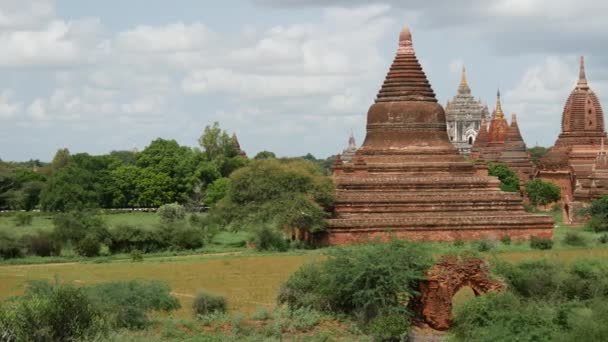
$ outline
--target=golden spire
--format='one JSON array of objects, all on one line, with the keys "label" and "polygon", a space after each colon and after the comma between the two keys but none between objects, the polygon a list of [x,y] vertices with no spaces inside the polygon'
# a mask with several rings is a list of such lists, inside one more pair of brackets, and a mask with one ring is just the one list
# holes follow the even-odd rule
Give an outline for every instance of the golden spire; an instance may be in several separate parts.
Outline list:
[{"label": "golden spire", "polygon": [[502,110],[501,103],[500,91],[498,89],[497,93],[497,97],[496,108],[494,116],[497,118],[503,119],[504,118],[504,114]]},{"label": "golden spire", "polygon": [[462,94],[470,94],[471,91],[466,77],[466,70],[464,64],[462,67],[461,78],[461,80],[459,85],[458,92]]}]

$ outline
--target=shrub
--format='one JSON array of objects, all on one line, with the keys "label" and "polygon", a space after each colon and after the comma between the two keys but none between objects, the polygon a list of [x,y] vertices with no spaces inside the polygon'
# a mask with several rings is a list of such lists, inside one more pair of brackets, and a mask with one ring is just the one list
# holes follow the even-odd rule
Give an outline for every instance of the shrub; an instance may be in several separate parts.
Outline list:
[{"label": "shrub", "polygon": [[171,243],[175,248],[180,249],[190,250],[199,248],[203,247],[203,236],[201,230],[197,228],[187,227],[179,227],[174,229],[172,233]]},{"label": "shrub", "polygon": [[193,312],[195,316],[202,315],[206,315],[212,313],[222,313],[226,312],[227,307],[227,303],[224,297],[211,294],[204,292],[199,292],[195,298],[192,305]]},{"label": "shrub", "polygon": [[68,341],[87,340],[103,335],[107,332],[107,326],[104,321],[102,314],[85,294],[83,289],[78,288],[68,285],[51,285],[47,283],[28,287],[26,295],[4,303],[0,311],[0,335],[3,341]]},{"label": "shrub", "polygon": [[373,336],[375,341],[401,341],[409,332],[411,323],[407,316],[401,313],[396,314],[379,315],[371,321],[368,328],[370,335]]},{"label": "shrub", "polygon": [[171,311],[180,308],[179,300],[171,295],[169,287],[162,283],[157,281],[120,281],[114,282],[104,283],[86,288],[86,293],[109,317],[110,321],[115,327],[120,328],[141,329],[148,325],[149,321],[147,317],[147,312],[153,310]]},{"label": "shrub", "polygon": [[272,316],[268,310],[264,307],[258,307],[255,312],[251,315],[251,319],[253,320],[264,321],[268,320],[273,317]]},{"label": "shrub", "polygon": [[124,225],[119,225],[110,231],[110,239],[109,248],[112,253],[121,253],[130,252],[133,250],[138,250],[145,253],[156,252],[170,247],[170,239],[167,238],[157,230],[147,230],[137,226],[122,224]]},{"label": "shrub", "polygon": [[549,341],[557,340],[557,330],[550,309],[537,303],[528,303],[520,301],[517,297],[510,293],[491,293],[473,298],[455,309],[454,321],[451,331],[456,339],[460,341]]},{"label": "shrub", "polygon": [[510,245],[512,241],[511,236],[509,235],[503,235],[500,240],[504,245]]},{"label": "shrub", "polygon": [[101,248],[101,243],[97,237],[93,235],[88,235],[81,240],[75,245],[75,250],[78,255],[88,257],[92,257],[99,256]]},{"label": "shrub", "polygon": [[582,247],[587,245],[587,241],[583,236],[576,232],[567,232],[562,241],[563,244],[571,246],[575,246]]},{"label": "shrub", "polygon": [[60,255],[61,250],[61,246],[54,238],[51,233],[43,232],[39,232],[35,235],[30,235],[23,238],[28,254],[33,255],[44,257],[52,256],[56,256]]},{"label": "shrub", "polygon": [[453,245],[458,248],[461,248],[465,246],[465,242],[461,239],[457,239],[453,241]]},{"label": "shrub", "polygon": [[105,222],[102,217],[94,212],[88,211],[83,211],[81,212],[73,212],[56,214],[53,219],[54,229],[53,234],[59,242],[70,242],[75,244],[89,235],[95,236],[100,241],[106,241],[109,237],[109,233]]},{"label": "shrub", "polygon": [[585,227],[588,230],[596,232],[607,232],[608,230],[608,220],[600,218],[600,217],[593,216],[586,222]]},{"label": "shrub", "polygon": [[130,254],[131,256],[131,260],[134,262],[142,262],[144,258],[143,259],[143,254],[141,251],[137,250],[132,250]]},{"label": "shrub", "polygon": [[23,257],[23,252],[21,243],[17,239],[6,234],[0,231],[0,257],[4,259],[20,258]]},{"label": "shrub", "polygon": [[487,239],[483,239],[476,242],[476,249],[480,252],[486,252],[491,250],[495,248],[495,245],[493,241]]},{"label": "shrub", "polygon": [[501,183],[500,187],[502,191],[511,192],[518,192],[520,189],[519,183],[519,179],[514,171],[507,166],[502,164],[490,163],[488,166],[488,172],[490,176],[494,176],[498,177]]},{"label": "shrub", "polygon": [[530,238],[530,247],[534,249],[545,250],[547,250],[552,249],[553,245],[553,240],[552,240],[548,238],[541,238],[534,236]]},{"label": "shrub", "polygon": [[261,227],[254,230],[252,241],[258,251],[277,251],[282,252],[288,250],[288,243],[283,236],[283,234],[276,229],[267,225]]},{"label": "shrub", "polygon": [[307,265],[292,275],[280,290],[278,301],[287,304],[291,308],[309,307],[328,312],[349,314],[363,322],[367,322],[379,314],[393,310],[400,310],[404,313],[409,312],[404,303],[417,294],[419,281],[424,279],[424,273],[432,263],[432,258],[427,250],[420,245],[398,240],[394,240],[388,243],[376,243],[338,248],[329,252],[329,258],[319,264]]},{"label": "shrub", "polygon": [[32,224],[33,220],[33,215],[32,213],[24,212],[18,212],[15,216],[14,220],[16,226],[28,226]]},{"label": "shrub", "polygon": [[604,244],[608,243],[608,234],[602,234],[598,239],[599,243]]},{"label": "shrub", "polygon": [[499,274],[505,279],[511,289],[520,296],[526,298],[552,298],[559,296],[560,276],[560,269],[557,264],[544,260],[537,261],[528,261],[517,264],[503,263],[499,263],[495,265],[496,271]]},{"label": "shrub", "polygon": [[525,192],[530,201],[534,205],[546,205],[550,203],[555,202],[559,200],[561,196],[561,192],[559,187],[554,184],[549,182],[545,182],[539,179],[535,179],[530,181],[525,184]]},{"label": "shrub", "polygon": [[181,205],[177,203],[173,203],[171,204],[167,204],[163,205],[159,208],[157,212],[162,222],[167,223],[171,223],[185,219],[186,213],[185,208]]},{"label": "shrub", "polygon": [[230,186],[230,178],[219,178],[209,185],[206,190],[205,193],[204,203],[208,206],[213,206],[223,198],[225,197],[227,193]]}]

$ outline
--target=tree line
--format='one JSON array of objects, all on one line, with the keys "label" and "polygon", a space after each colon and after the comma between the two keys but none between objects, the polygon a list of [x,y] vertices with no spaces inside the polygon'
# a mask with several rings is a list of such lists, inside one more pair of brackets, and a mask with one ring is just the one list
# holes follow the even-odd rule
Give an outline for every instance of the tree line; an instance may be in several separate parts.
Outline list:
[{"label": "tree line", "polygon": [[[218,194],[225,190],[228,177],[236,170],[248,165],[252,160],[241,154],[236,140],[216,123],[206,126],[198,141],[198,147],[180,146],[175,140],[155,139],[142,151],[115,151],[102,155],[92,155],[85,153],[71,154],[67,148],[59,149],[50,163],[43,163],[37,160],[21,163],[0,161],[0,209],[58,211],[81,210],[87,208],[111,208],[156,207],[169,203],[177,203],[196,206],[219,201]],[[327,172],[332,159],[318,160],[309,154],[301,158],[310,160]],[[273,152],[262,151],[253,160],[277,158]]]}]

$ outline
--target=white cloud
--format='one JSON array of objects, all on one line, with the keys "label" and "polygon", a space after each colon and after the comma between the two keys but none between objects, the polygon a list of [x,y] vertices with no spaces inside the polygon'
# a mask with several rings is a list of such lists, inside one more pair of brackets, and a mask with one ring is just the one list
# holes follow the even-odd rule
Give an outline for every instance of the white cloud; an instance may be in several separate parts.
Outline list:
[{"label": "white cloud", "polygon": [[0,30],[9,29],[26,29],[34,27],[38,27],[41,23],[45,23],[53,17],[54,13],[54,0],[3,0],[0,4]]},{"label": "white cloud", "polygon": [[16,103],[12,102],[13,91],[6,90],[1,92],[0,93],[0,119],[11,119],[22,110],[22,103]]},{"label": "white cloud", "polygon": [[189,51],[212,47],[211,44],[215,39],[216,35],[204,25],[200,23],[195,23],[188,25],[180,22],[160,27],[148,26],[139,26],[131,30],[119,33],[116,39],[117,47],[125,51],[136,52],[172,52]]}]

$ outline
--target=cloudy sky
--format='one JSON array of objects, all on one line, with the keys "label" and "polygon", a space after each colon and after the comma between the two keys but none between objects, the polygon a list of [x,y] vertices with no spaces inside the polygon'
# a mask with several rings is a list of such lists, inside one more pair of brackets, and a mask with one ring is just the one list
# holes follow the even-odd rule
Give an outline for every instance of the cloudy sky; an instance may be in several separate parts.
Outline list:
[{"label": "cloudy sky", "polygon": [[239,0],[208,1],[190,0],[0,0],[0,158],[4,160],[50,159],[58,148],[67,147],[73,152],[105,153],[117,149],[142,149],[155,137],[172,138],[185,145],[194,146],[204,126],[218,120],[223,128],[238,134],[242,147],[251,155],[265,149],[281,155],[300,155],[310,152],[321,158],[337,152],[345,146],[351,129],[360,143],[364,136],[366,111],[373,100],[396,51],[398,34],[404,23],[412,27],[414,47],[442,105],[456,92],[461,65],[465,63],[473,93],[494,107],[496,88],[501,87],[504,110],[518,113],[519,122],[528,145],[552,145],[558,133],[562,107],[576,80],[578,55],[586,55],[588,80],[606,107],[608,96],[608,2],[600,0],[436,0],[387,1],[343,0]]}]

